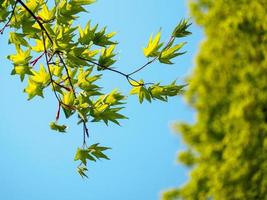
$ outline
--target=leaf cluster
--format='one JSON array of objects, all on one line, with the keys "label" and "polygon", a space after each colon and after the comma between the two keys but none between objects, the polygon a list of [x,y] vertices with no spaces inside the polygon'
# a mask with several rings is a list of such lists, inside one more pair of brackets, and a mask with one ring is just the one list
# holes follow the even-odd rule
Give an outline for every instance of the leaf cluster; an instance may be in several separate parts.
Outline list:
[{"label": "leaf cluster", "polygon": [[116,48],[117,42],[114,40],[115,32],[109,32],[106,27],[100,28],[98,24],[92,25],[91,19],[86,23],[85,28],[75,24],[82,12],[87,12],[85,6],[92,4],[96,0],[55,0],[54,5],[48,6],[47,1],[42,0],[36,1],[8,0],[0,1],[0,24],[5,24],[1,32],[2,34],[7,27],[11,28],[8,43],[15,46],[15,53],[7,56],[13,65],[11,75],[19,76],[21,81],[27,84],[24,90],[30,101],[38,96],[43,98],[48,94],[52,93],[57,101],[58,107],[54,121],[50,123],[50,128],[55,131],[65,133],[68,127],[60,122],[63,113],[66,119],[76,114],[78,118],[77,123],[82,125],[83,131],[83,147],[78,149],[74,160],[80,160],[82,165],[78,167],[78,173],[85,178],[87,169],[87,160],[95,161],[100,158],[108,159],[102,152],[110,148],[100,146],[96,144],[87,148],[87,140],[89,136],[87,122],[104,122],[107,126],[110,122],[120,125],[120,121],[128,118],[121,113],[124,106],[127,95],[122,93],[115,89],[110,92],[103,92],[100,83],[104,71],[116,73],[127,79],[128,83],[133,87],[130,93],[138,96],[140,103],[146,100],[150,102],[157,99],[167,101],[168,97],[179,95],[184,87],[184,85],[178,85],[174,82],[168,85],[152,84],[148,87],[144,81],[137,81],[131,76],[146,67],[156,60],[165,64],[173,64],[172,60],[176,57],[181,55],[185,52],[179,52],[185,43],[175,44],[175,39],[179,37],[186,32],[189,25],[187,22],[180,23],[176,28],[176,34],[172,34],[170,41],[166,44],[160,41],[161,37],[160,31],[155,38],[151,37],[147,46],[144,50],[145,57],[154,58],[138,69],[130,73],[125,73],[115,69],[114,65],[116,62]]},{"label": "leaf cluster", "polygon": [[83,177],[87,177],[86,173],[85,173],[87,170],[87,163],[88,161],[92,161],[97,162],[95,161],[101,159],[105,159],[109,160],[109,159],[105,153],[102,153],[105,151],[111,148],[107,147],[99,146],[99,143],[96,143],[87,148],[83,148],[83,149],[78,148],[74,159],[76,161],[80,161],[81,163],[78,168],[77,170],[79,174]]}]

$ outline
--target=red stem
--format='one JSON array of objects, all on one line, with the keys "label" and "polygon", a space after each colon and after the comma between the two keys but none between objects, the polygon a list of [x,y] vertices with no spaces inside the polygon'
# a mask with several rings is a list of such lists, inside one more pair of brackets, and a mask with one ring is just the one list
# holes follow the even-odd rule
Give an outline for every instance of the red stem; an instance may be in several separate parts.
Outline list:
[{"label": "red stem", "polygon": [[57,122],[60,116],[61,107],[61,103],[59,101],[58,103],[58,108],[56,118],[56,120]]}]

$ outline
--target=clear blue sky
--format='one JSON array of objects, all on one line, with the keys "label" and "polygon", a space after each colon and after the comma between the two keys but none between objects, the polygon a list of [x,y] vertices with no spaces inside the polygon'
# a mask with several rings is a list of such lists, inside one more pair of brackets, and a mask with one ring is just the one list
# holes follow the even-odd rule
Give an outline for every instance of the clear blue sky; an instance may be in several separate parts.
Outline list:
[{"label": "clear blue sky", "polygon": [[[69,127],[67,135],[59,134],[50,130],[48,125],[55,117],[57,102],[50,93],[46,93],[46,99],[36,98],[29,102],[25,93],[21,92],[26,84],[21,84],[18,77],[10,76],[12,65],[5,57],[14,50],[7,45],[7,31],[0,39],[0,84],[1,97],[0,126],[0,199],[7,200],[72,200],[76,199],[93,200],[152,200],[159,199],[161,192],[165,189],[183,184],[187,177],[187,170],[176,163],[176,153],[184,147],[178,136],[172,133],[170,126],[175,121],[193,122],[193,112],[180,97],[175,97],[167,103],[156,102],[139,105],[135,96],[129,98],[126,108],[123,113],[131,119],[121,121],[122,127],[112,125],[107,127],[101,123],[95,124],[89,123],[91,138],[91,143],[99,142],[103,145],[113,147],[108,153],[110,161],[102,160],[89,167],[89,180],[83,180],[76,172],[77,163],[73,161],[75,150],[82,144],[82,127],[76,125],[75,117],[68,122]],[[180,19],[188,16],[186,1],[182,0],[98,0],[98,2],[88,7],[90,13],[83,16],[80,20],[81,25],[88,19],[103,26],[107,25],[109,30],[118,32],[116,38],[120,43],[117,48],[119,55],[116,67],[122,71],[129,72],[146,61],[142,53],[142,49],[146,44],[151,33],[156,33],[161,27],[163,31],[163,38],[167,40],[172,30]],[[181,82],[191,71],[195,54],[202,36],[200,29],[193,24],[191,30],[194,34],[187,38],[188,43],[185,49],[189,52],[175,60],[176,65],[168,66],[156,63],[141,73],[136,75],[136,79],[143,78],[147,81],[162,80],[163,84],[177,78]],[[124,78],[106,71],[102,84],[109,90],[115,87],[126,93],[130,88]]]}]

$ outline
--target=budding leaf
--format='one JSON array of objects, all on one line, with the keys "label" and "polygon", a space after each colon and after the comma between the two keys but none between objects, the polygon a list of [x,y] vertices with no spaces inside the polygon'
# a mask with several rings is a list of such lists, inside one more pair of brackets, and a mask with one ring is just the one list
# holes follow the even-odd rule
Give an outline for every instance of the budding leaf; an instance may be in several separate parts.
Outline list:
[{"label": "budding leaf", "polygon": [[181,20],[174,30],[172,34],[173,37],[178,37],[176,38],[185,37],[189,35],[192,34],[191,32],[187,30],[191,25],[191,23],[189,23],[189,20],[184,20],[186,19],[182,20]]},{"label": "budding leaf", "polygon": [[78,168],[77,166],[77,171],[82,178],[86,177],[87,179],[88,177],[86,174],[86,172],[89,170],[84,166],[79,166]]}]

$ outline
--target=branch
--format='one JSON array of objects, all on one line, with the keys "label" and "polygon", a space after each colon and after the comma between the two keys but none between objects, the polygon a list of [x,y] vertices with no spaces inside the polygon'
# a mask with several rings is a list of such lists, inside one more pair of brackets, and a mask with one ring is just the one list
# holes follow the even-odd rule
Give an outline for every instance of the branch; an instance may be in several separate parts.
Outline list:
[{"label": "branch", "polygon": [[71,80],[71,78],[67,67],[62,57],[59,52],[56,52],[57,56],[59,57],[60,61],[62,64],[66,72],[67,76],[67,80],[68,80],[70,85],[75,98],[76,99],[77,98],[76,94],[75,89]]},{"label": "branch", "polygon": [[[125,77],[131,86],[132,85],[134,87],[143,86],[144,84],[139,83],[137,80],[133,79],[130,75],[114,69],[104,66],[94,61],[81,57],[82,56],[76,56],[82,60],[89,62],[106,70],[108,70],[116,73],[121,75]],[[133,82],[137,84],[135,84],[131,83]]]},{"label": "branch", "polygon": [[[157,59],[151,60],[153,61],[146,64],[139,69],[138,69],[133,73],[127,74],[120,71],[103,66],[91,60],[86,59],[79,56],[77,57],[79,58],[86,61],[91,62],[91,63],[108,70],[119,74],[125,77],[129,83],[131,85],[134,87],[142,86],[145,84],[140,84],[139,82],[131,77],[131,75],[141,70],[156,60]],[[29,13],[36,21],[40,27],[45,33],[52,44],[54,43],[50,35],[45,28],[40,20],[21,0],[17,0]],[[59,52],[57,52],[57,54],[59,57],[65,69],[72,89],[74,89],[73,84],[72,86],[71,80],[68,74],[68,70],[66,70],[67,69],[63,59]],[[74,96],[76,96],[75,92],[74,91]],[[133,82],[137,84],[135,84],[131,83]],[[152,83],[147,83],[150,84]]]},{"label": "branch", "polygon": [[56,91],[56,89],[54,83],[53,76],[51,71],[49,62],[50,62],[55,54],[53,54],[50,58],[49,60],[48,58],[46,46],[46,42],[45,39],[44,32],[42,32],[42,39],[44,48],[44,52],[46,61],[46,66],[47,64],[49,74],[50,80],[51,83],[53,88],[54,94],[59,103],[61,103],[62,102]]}]

